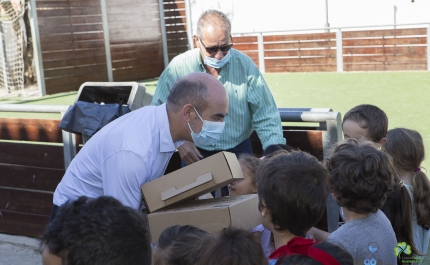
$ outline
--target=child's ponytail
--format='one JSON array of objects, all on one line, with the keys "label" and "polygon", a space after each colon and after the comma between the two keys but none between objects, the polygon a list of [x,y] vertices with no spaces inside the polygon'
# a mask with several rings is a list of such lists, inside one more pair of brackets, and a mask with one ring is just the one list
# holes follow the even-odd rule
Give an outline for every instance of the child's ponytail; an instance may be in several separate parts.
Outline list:
[{"label": "child's ponytail", "polygon": [[430,226],[430,182],[425,174],[420,167],[415,170],[416,172],[412,180],[413,188],[413,195],[415,207],[417,218],[417,223],[425,229],[429,230]]}]

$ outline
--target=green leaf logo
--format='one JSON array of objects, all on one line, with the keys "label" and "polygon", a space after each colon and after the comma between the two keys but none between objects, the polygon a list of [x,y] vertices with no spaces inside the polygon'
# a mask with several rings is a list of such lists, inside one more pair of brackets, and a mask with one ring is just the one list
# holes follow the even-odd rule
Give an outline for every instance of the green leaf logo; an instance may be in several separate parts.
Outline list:
[{"label": "green leaf logo", "polygon": [[394,249],[394,252],[397,257],[401,257],[399,256],[403,253],[408,255],[412,253],[411,246],[407,244],[405,243],[407,242],[399,242]]}]

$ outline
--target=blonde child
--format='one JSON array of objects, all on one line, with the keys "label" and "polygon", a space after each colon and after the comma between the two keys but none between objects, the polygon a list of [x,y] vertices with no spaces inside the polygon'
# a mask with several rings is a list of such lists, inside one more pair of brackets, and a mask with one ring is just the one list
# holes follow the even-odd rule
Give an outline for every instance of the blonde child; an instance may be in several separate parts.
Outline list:
[{"label": "blonde child", "polygon": [[387,131],[387,141],[383,148],[393,159],[394,168],[400,179],[408,190],[412,200],[412,228],[414,244],[418,250],[425,256],[429,245],[430,231],[430,199],[429,195],[430,191],[430,183],[426,175],[421,168],[421,164],[424,159],[425,155],[423,140],[420,134],[416,131],[403,128],[398,128]]}]

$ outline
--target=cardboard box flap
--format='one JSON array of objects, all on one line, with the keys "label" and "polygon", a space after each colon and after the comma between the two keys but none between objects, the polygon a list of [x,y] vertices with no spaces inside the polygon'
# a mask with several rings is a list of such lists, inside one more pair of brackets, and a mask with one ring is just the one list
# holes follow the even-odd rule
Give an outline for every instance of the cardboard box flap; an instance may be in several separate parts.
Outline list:
[{"label": "cardboard box flap", "polygon": [[243,179],[243,175],[238,160],[234,154],[227,152],[220,152],[216,154],[185,167],[156,179],[141,186],[144,199],[150,212],[156,211],[165,207],[188,199],[192,199],[224,186],[239,179]]},{"label": "cardboard box flap", "polygon": [[161,192],[161,199],[164,201],[173,197],[179,194],[199,186],[212,180],[213,178],[211,172],[209,172],[197,177],[195,182],[191,183],[180,188],[173,187],[164,191]]}]

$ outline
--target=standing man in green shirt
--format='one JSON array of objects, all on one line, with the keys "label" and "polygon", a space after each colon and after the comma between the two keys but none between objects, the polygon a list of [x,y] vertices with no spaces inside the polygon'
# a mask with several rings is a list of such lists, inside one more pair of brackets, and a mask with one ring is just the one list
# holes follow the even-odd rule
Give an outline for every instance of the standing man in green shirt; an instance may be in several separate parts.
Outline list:
[{"label": "standing man in green shirt", "polygon": [[[159,105],[165,102],[169,94],[170,89],[176,80],[192,72],[206,72],[218,79],[225,86],[230,102],[227,116],[225,117],[226,127],[219,140],[208,145],[211,135],[196,135],[190,128],[190,132],[193,136],[194,143],[186,142],[177,149],[183,161],[188,165],[220,151],[228,151],[236,154],[245,153],[252,154],[251,143],[249,138],[254,129],[257,133],[264,150],[270,145],[279,144],[285,144],[286,140],[283,136],[280,116],[272,95],[263,77],[253,61],[245,54],[233,48],[233,41],[231,35],[231,23],[224,13],[214,10],[209,10],[204,12],[198,20],[197,33],[194,37],[196,48],[175,57],[160,76],[153,99],[152,105]],[[205,123],[197,118],[196,123]]]}]

